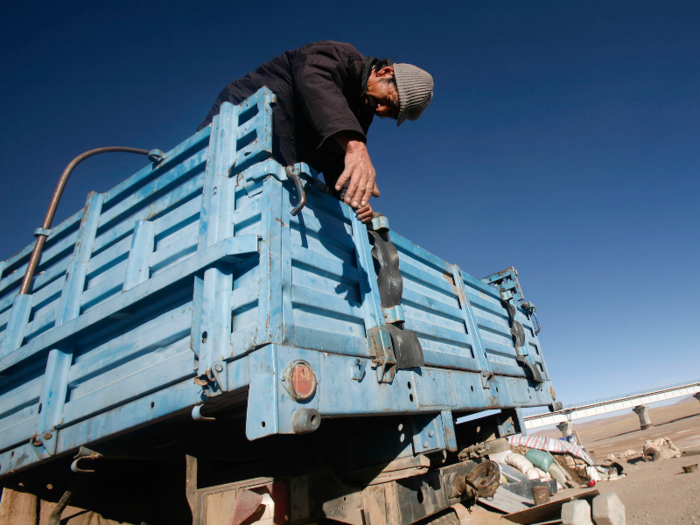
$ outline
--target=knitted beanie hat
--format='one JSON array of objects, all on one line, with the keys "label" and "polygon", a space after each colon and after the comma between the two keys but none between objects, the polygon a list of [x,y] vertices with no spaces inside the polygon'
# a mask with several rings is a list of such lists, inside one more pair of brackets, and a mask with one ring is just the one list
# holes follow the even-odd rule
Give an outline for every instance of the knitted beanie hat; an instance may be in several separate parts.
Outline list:
[{"label": "knitted beanie hat", "polygon": [[400,63],[398,64],[393,64],[395,81],[397,86],[399,101],[399,114],[397,120],[397,126],[399,126],[407,119],[414,121],[417,120],[430,103],[433,97],[433,79],[431,75],[425,71],[413,65]]}]

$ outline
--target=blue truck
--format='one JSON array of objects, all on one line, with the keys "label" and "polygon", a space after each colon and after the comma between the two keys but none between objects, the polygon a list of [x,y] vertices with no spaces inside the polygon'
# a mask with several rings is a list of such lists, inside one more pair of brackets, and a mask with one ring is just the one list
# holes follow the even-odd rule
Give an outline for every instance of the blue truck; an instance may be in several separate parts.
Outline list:
[{"label": "blue truck", "polygon": [[[500,481],[498,466],[485,457],[505,436],[524,432],[521,408],[557,405],[540,346],[535,306],[524,302],[516,271],[512,268],[478,280],[399,235],[381,215],[365,226],[348,206],[334,198],[308,165],[282,166],[272,158],[272,93],[265,87],[240,105],[224,104],[213,123],[167,153],[152,153],[147,166],[106,193],[89,193],[85,207],[55,227],[37,229],[37,241],[0,264],[0,482],[53,504],[50,523],[59,523],[67,503],[121,523],[292,524],[330,520],[355,525],[392,525],[453,520],[449,507],[493,494]],[[456,425],[457,418],[495,409],[494,414]]]}]

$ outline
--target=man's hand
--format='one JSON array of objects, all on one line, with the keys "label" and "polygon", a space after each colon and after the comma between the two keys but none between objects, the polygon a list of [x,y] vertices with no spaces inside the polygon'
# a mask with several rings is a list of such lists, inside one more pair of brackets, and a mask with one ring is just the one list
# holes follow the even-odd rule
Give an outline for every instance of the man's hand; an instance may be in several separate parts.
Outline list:
[{"label": "man's hand", "polygon": [[366,223],[371,221],[374,215],[373,209],[369,203],[367,205],[356,210],[356,214],[358,218],[361,222]]},{"label": "man's hand", "polygon": [[340,191],[346,183],[350,182],[344,199],[345,203],[350,205],[354,208],[364,208],[368,203],[371,196],[378,197],[380,193],[375,183],[376,173],[374,169],[365,144],[361,141],[351,139],[347,134],[340,133],[333,136],[345,151],[345,169],[338,179],[335,186],[336,191]]}]

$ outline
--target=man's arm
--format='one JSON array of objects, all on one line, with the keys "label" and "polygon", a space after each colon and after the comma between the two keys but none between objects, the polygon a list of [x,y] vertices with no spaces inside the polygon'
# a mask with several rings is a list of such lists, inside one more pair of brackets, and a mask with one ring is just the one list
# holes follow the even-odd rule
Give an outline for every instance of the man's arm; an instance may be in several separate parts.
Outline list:
[{"label": "man's arm", "polygon": [[379,192],[375,190],[375,172],[365,145],[365,135],[360,124],[350,108],[343,92],[347,83],[359,82],[363,58],[351,45],[330,42],[319,42],[302,48],[292,64],[292,72],[296,86],[298,98],[306,116],[313,127],[321,137],[321,144],[330,139],[335,140],[345,151],[345,168],[335,187],[338,192],[349,182],[344,201],[356,208],[366,206],[372,193],[378,196]]}]

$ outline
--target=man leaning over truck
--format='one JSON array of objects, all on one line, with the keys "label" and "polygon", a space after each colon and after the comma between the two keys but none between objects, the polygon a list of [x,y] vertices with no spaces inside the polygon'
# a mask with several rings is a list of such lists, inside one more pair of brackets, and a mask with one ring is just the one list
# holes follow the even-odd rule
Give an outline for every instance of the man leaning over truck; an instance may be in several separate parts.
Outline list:
[{"label": "man leaning over truck", "polygon": [[359,219],[366,223],[373,217],[373,211],[369,202],[370,196],[379,197],[374,170],[366,145],[366,135],[374,116],[396,119],[399,126],[407,119],[416,121],[433,98],[433,80],[430,74],[411,64],[395,64],[390,60],[362,56],[351,44],[329,41],[320,41],[284,53],[261,66],[244,77],[230,83],[223,89],[198,130],[210,124],[223,102],[240,103],[265,85],[277,95],[277,102],[273,106],[273,157],[283,165],[305,162],[323,174],[327,185],[335,188],[335,196],[355,208]]}]

